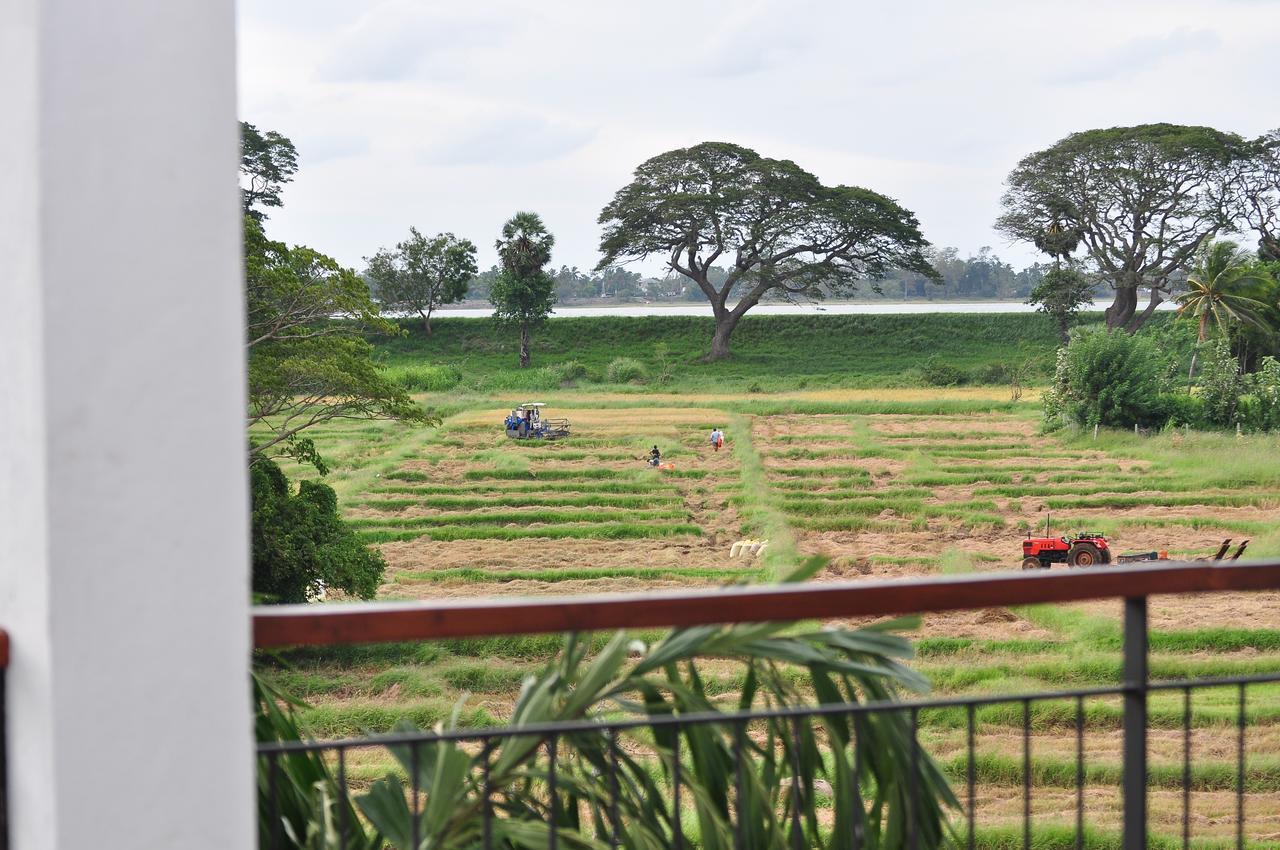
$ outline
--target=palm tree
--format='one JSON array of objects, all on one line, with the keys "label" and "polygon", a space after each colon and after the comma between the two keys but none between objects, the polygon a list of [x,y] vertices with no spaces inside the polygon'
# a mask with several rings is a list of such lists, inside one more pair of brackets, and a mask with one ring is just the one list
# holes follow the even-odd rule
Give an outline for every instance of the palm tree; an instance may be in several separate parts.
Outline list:
[{"label": "palm tree", "polygon": [[[1223,240],[1211,243],[1200,254],[1197,265],[1188,276],[1187,285],[1188,291],[1175,298],[1180,315],[1195,318],[1198,322],[1198,343],[1206,342],[1210,321],[1224,333],[1230,323],[1250,324],[1267,331],[1267,324],[1258,316],[1258,310],[1267,308],[1267,304],[1248,295],[1250,288],[1265,285],[1267,281],[1266,273],[1259,268],[1250,254],[1241,250],[1236,243]],[[1189,378],[1194,371],[1196,358],[1193,354]]]},{"label": "palm tree", "polygon": [[520,334],[520,367],[529,367],[529,333],[531,326],[541,323],[549,314],[555,299],[554,279],[544,269],[550,261],[554,239],[539,216],[532,212],[518,212],[504,224],[500,237],[495,244],[503,269],[491,288],[490,299],[495,307],[495,316],[498,321],[519,327]]}]

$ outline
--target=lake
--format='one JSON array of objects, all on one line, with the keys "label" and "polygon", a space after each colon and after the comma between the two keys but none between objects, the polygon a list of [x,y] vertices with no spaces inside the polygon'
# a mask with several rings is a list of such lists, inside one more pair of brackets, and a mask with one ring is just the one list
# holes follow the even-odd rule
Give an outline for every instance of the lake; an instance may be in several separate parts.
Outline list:
[{"label": "lake", "polygon": [[[970,302],[948,301],[925,302],[841,303],[809,305],[757,305],[747,315],[810,315],[972,313],[1032,313],[1036,308],[1020,301],[984,301]],[[554,317],[587,317],[610,316],[642,317],[659,316],[712,316],[711,304],[690,302],[679,304],[629,304],[621,306],[557,307],[553,312]],[[482,318],[491,315],[491,308],[442,308],[433,315],[440,317]],[[1100,312],[1111,304],[1110,299],[1095,301],[1089,309]],[[1165,300],[1157,309],[1172,309],[1177,305]]]}]

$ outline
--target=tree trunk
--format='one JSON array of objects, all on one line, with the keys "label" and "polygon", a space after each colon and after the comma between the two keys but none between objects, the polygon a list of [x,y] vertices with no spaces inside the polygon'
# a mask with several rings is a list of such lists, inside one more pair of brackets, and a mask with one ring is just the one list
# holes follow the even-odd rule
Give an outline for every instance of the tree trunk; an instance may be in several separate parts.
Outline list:
[{"label": "tree trunk", "polygon": [[1070,342],[1069,332],[1070,322],[1070,317],[1065,314],[1059,314],[1058,319],[1061,340],[1064,346]]},{"label": "tree trunk", "polygon": [[424,311],[419,311],[420,315],[424,321],[424,327],[426,335],[429,336],[432,334],[432,330],[430,320],[430,310]]},{"label": "tree trunk", "polygon": [[529,326],[523,323],[520,328],[520,339],[519,362],[521,368],[526,368],[530,366]]},{"label": "tree trunk", "polygon": [[[1132,315],[1124,327],[1127,332],[1131,334],[1135,333],[1143,326],[1163,300],[1159,290],[1153,287],[1151,291],[1150,299],[1148,304],[1141,313],[1136,313]],[[1136,290],[1135,292],[1135,311],[1136,309]]]},{"label": "tree trunk", "polygon": [[711,350],[705,359],[709,362],[720,360],[729,357],[731,353],[730,346],[730,338],[741,316],[733,312],[725,312],[716,316],[716,322],[712,340]]},{"label": "tree trunk", "polygon": [[1126,281],[1118,281],[1113,302],[1105,311],[1106,325],[1109,330],[1125,327],[1132,318],[1136,310],[1137,298],[1137,284]]}]

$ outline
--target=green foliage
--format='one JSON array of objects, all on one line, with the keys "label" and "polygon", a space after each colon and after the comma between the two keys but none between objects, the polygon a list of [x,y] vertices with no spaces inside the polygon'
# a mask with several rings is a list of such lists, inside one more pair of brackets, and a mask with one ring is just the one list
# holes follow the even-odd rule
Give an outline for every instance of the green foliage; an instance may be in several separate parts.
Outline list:
[{"label": "green foliage", "polygon": [[324,587],[335,588],[365,599],[374,597],[386,566],[381,554],[364,546],[338,513],[337,499],[333,489],[319,482],[303,481],[294,495],[285,474],[269,459],[260,459],[251,466],[253,591],[262,600],[275,603],[298,603],[306,601]]},{"label": "green foliage", "polygon": [[458,367],[451,365],[427,365],[425,366],[402,366],[385,369],[384,373],[398,385],[409,391],[422,392],[442,392],[455,388],[462,379],[462,372]]},{"label": "green foliage", "polygon": [[1028,303],[1038,305],[1038,310],[1051,316],[1057,322],[1064,341],[1081,308],[1092,301],[1093,282],[1079,271],[1069,266],[1057,266],[1048,272],[1032,290],[1027,300]]},{"label": "green foliage", "polygon": [[1203,127],[1160,124],[1083,131],[1071,134],[1047,149],[1027,155],[1009,175],[996,228],[1012,238],[1045,247],[1045,235],[1055,226],[1079,237],[1087,249],[1089,262],[1117,292],[1107,312],[1107,327],[1136,331],[1151,315],[1138,309],[1138,287],[1151,287],[1166,294],[1169,276],[1185,269],[1201,244],[1232,223],[1231,203],[1225,203],[1238,164],[1251,154],[1250,146],[1237,135]]},{"label": "green foliage", "polygon": [[637,360],[625,357],[619,357],[611,361],[605,369],[605,379],[610,383],[630,383],[642,381],[646,375],[646,370],[643,364]]},{"label": "green foliage", "polygon": [[1245,379],[1248,393],[1239,399],[1239,416],[1244,425],[1250,430],[1265,431],[1280,431],[1280,360],[1274,357],[1263,357],[1257,371]]},{"label": "green foliage", "polygon": [[[741,392],[754,381],[766,392],[791,392],[807,382],[810,389],[914,385],[922,351],[931,352],[965,372],[1024,361],[1028,352],[1051,352],[1058,343],[1057,329],[1049,317],[1036,314],[936,314],[906,315],[746,316],[734,332],[735,357],[710,364],[699,359],[714,328],[713,318],[692,316],[552,318],[538,332],[538,348],[556,370],[571,360],[583,365],[592,379],[599,380],[611,360],[624,356],[649,365],[652,380],[646,385],[646,392],[686,391]],[[442,318],[434,321],[437,332],[428,338],[417,321],[402,320],[406,334],[378,339],[375,344],[392,367],[448,362],[460,365],[467,388],[482,392],[513,390],[549,391],[559,387],[562,375],[510,368],[519,342],[488,319]],[[1032,385],[1050,371],[1051,359],[1047,354],[1034,362]],[[1175,324],[1169,314],[1160,314],[1152,325],[1162,328]],[[657,345],[666,348],[665,363],[658,359]],[[670,381],[659,383],[659,376],[669,367]]]},{"label": "green foliage", "polygon": [[244,214],[260,223],[267,216],[259,207],[282,207],[280,194],[285,183],[290,182],[297,169],[297,153],[292,141],[275,131],[260,132],[254,125],[241,121],[241,153],[240,174],[248,183],[240,187]]},{"label": "green foliage", "polygon": [[[362,821],[321,753],[302,751],[271,757],[259,756],[257,768],[257,799],[259,846],[290,848],[298,850],[376,850],[384,845],[381,836]],[[255,674],[251,676],[253,690],[255,738],[260,745],[302,741],[295,709],[307,707]],[[339,823],[345,824],[345,843],[339,829]],[[284,843],[274,840],[278,834]]]},{"label": "green foliage", "polygon": [[[420,422],[433,420],[407,396],[405,389],[387,377],[373,364],[371,344],[361,337],[361,331],[389,334],[400,332],[396,325],[381,318],[362,279],[330,258],[304,247],[291,248],[268,239],[258,221],[245,217],[246,294],[247,298],[249,426],[254,429],[251,451],[255,459],[286,455],[298,457],[298,433],[317,424],[341,418],[389,418]],[[332,322],[333,315],[347,316],[350,322]]]},{"label": "green foliage", "polygon": [[489,298],[494,307],[494,318],[499,324],[518,327],[520,332],[520,367],[529,367],[529,332],[531,328],[544,322],[550,314],[556,297],[555,281],[545,268],[549,262],[554,240],[537,213],[519,212],[504,224],[501,236],[495,243],[501,262],[501,271],[491,284]]},{"label": "green foliage", "polygon": [[[862,845],[869,848],[899,848],[912,830],[921,848],[941,848],[950,836],[945,809],[958,805],[939,766],[921,753],[917,776],[911,776],[912,748],[908,721],[903,714],[880,714],[858,726],[860,761],[855,765],[849,744],[854,733],[853,718],[839,715],[818,720],[767,720],[737,740],[744,753],[742,799],[733,792],[735,737],[732,726],[657,727],[643,737],[615,748],[606,734],[577,734],[559,739],[556,798],[548,811],[545,788],[546,753],[540,736],[497,739],[490,753],[472,754],[450,740],[419,745],[416,758],[405,747],[390,748],[403,771],[417,770],[417,783],[427,796],[415,826],[426,845],[443,849],[475,846],[481,829],[485,783],[479,763],[486,758],[495,817],[490,822],[496,842],[530,848],[546,846],[548,817],[555,819],[563,846],[595,849],[608,830],[603,812],[617,812],[619,846],[632,850],[670,846],[675,822],[667,801],[678,737],[682,790],[692,804],[685,829],[709,850],[734,847],[735,830],[741,829],[745,847],[785,846],[797,797],[805,847],[846,848],[854,820],[852,785],[856,780],[871,801]],[[742,667],[740,706],[783,707],[806,701],[802,684],[825,702],[894,699],[902,689],[924,689],[925,681],[899,662],[911,654],[907,641],[881,631],[830,630],[787,635],[785,626],[765,624],[677,629],[630,660],[628,635],[619,633],[590,660],[587,643],[571,634],[558,657],[525,681],[509,722],[514,727],[616,716],[616,707],[641,718],[723,711],[714,683],[697,662],[708,655]],[[357,799],[362,813],[396,846],[408,846],[415,824],[400,776],[390,773]],[[830,784],[833,824],[819,822],[817,782]],[[617,760],[617,791],[599,780]],[[654,751],[656,760],[634,754],[635,745]],[[800,669],[800,677],[787,674],[786,665]]]},{"label": "green foliage", "polygon": [[[711,302],[716,321],[710,358],[727,356],[729,339],[739,319],[770,291],[791,298],[822,299],[833,293],[853,292],[860,282],[879,280],[893,270],[911,271],[933,280],[939,279],[924,253],[928,245],[913,214],[888,197],[863,188],[846,186],[828,187],[791,161],[770,159],[744,147],[728,143],[707,142],[657,155],[638,166],[632,182],[618,191],[598,217],[603,230],[599,269],[656,254],[692,281]],[[720,280],[714,262],[732,257],[736,260]],[[727,305],[732,296],[738,301],[731,310]]]},{"label": "green foliage", "polygon": [[577,360],[567,360],[552,368],[560,385],[571,385],[586,378],[588,374],[588,370],[585,364]]},{"label": "green foliage", "polygon": [[1060,350],[1052,387],[1044,394],[1045,419],[1052,424],[1072,423],[1091,428],[1096,425],[1122,427],[1163,425],[1168,415],[1168,406],[1162,394],[1162,364],[1156,347],[1148,337],[1116,333],[1098,329],[1076,332],[1068,346]]},{"label": "green foliage", "polygon": [[927,386],[946,387],[959,385],[965,381],[965,374],[945,358],[937,355],[932,355],[925,360],[921,368],[921,379]]},{"label": "green foliage", "polygon": [[1225,335],[1230,324],[1247,324],[1266,332],[1271,331],[1261,314],[1269,307],[1265,300],[1274,282],[1264,267],[1231,241],[1220,240],[1210,244],[1202,250],[1186,281],[1187,291],[1175,298],[1180,316],[1194,320],[1198,327],[1198,342],[1205,342],[1210,322]]},{"label": "green foliage", "polygon": [[1204,418],[1207,423],[1223,427],[1236,425],[1240,397],[1245,390],[1246,382],[1240,374],[1238,361],[1232,354],[1226,341],[1219,339],[1203,347],[1202,366],[1199,382],[1199,394],[1203,407]]},{"label": "green foliage", "polygon": [[459,302],[466,296],[470,280],[478,271],[475,259],[476,245],[447,232],[428,239],[412,226],[409,237],[396,245],[395,251],[381,250],[369,259],[366,274],[382,304],[393,309],[410,310],[422,317],[426,333],[431,334],[431,314],[438,306]]}]

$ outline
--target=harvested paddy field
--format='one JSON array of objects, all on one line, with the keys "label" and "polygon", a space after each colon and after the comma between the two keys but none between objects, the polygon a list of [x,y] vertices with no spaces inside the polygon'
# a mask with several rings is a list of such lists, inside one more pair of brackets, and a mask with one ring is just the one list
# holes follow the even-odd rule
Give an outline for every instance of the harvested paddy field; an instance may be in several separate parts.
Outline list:
[{"label": "harvested paddy field", "polygon": [[[1175,433],[1154,436],[1043,434],[1034,405],[1013,406],[971,391],[876,400],[866,391],[826,393],[822,398],[557,394],[547,401],[574,424],[571,438],[553,443],[517,443],[502,436],[503,400],[464,405],[434,430],[383,424],[328,428],[317,437],[345,513],[366,540],[379,546],[389,564],[381,599],[441,599],[461,596],[636,592],[775,580],[804,555],[829,559],[814,581],[865,581],[1020,568],[1020,540],[1050,515],[1054,531],[1100,530],[1118,551],[1165,550],[1174,558],[1210,555],[1223,539],[1252,539],[1250,553],[1280,552],[1280,446],[1275,438]],[[482,726],[506,718],[523,679],[555,656],[561,640],[550,636],[298,652],[263,664],[282,685],[310,703],[302,715],[314,734],[326,736],[385,729],[404,716],[423,726],[440,721],[464,698],[463,723]],[[915,633],[916,667],[941,696],[1113,685],[1120,680],[1119,604],[1110,603],[975,611],[925,617]],[[1151,673],[1156,680],[1280,671],[1280,593],[1152,598]],[[1189,717],[1193,741],[1192,823],[1198,839],[1228,838],[1233,834],[1237,694],[1225,688],[1197,694]],[[978,818],[998,835],[1021,819],[1022,708],[995,705],[977,712]],[[1030,714],[1036,828],[1048,839],[1070,825],[1074,799],[1074,705],[1036,702]],[[1280,688],[1260,684],[1248,690],[1247,803],[1256,846],[1280,846]],[[1152,825],[1167,836],[1180,831],[1184,707],[1181,694],[1157,694],[1151,700]],[[1087,702],[1087,805],[1094,828],[1108,834],[1118,825],[1119,701],[1101,697]],[[921,741],[954,780],[964,785],[963,723],[951,711],[925,711],[920,716]],[[731,695],[742,682],[740,668],[711,661],[710,684]],[[764,556],[730,557],[735,540],[769,539]],[[650,470],[642,458],[655,443],[673,470]],[[717,425],[728,435],[725,451],[711,453],[706,434]],[[358,774],[372,778],[391,768],[389,759],[372,759]]]}]

